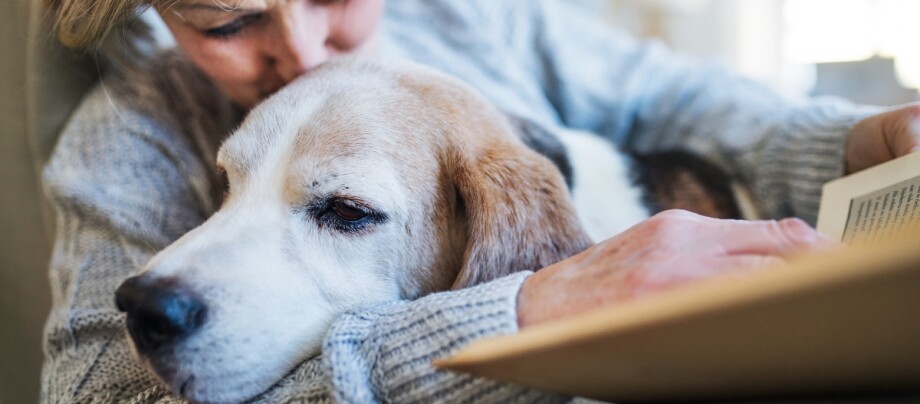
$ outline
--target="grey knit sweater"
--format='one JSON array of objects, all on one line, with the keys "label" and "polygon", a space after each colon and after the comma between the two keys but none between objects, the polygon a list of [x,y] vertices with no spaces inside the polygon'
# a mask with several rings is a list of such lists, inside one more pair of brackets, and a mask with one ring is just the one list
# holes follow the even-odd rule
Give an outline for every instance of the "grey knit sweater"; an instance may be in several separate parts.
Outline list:
[{"label": "grey knit sweater", "polygon": [[[845,132],[866,113],[833,100],[793,102],[723,70],[673,55],[657,43],[637,43],[568,8],[562,1],[455,0],[394,0],[387,3],[381,34],[382,55],[413,60],[444,70],[469,82],[501,108],[542,123],[590,130],[625,146],[643,150],[685,147],[710,156],[749,184],[764,213],[773,217],[795,215],[814,221],[821,183],[840,175]],[[123,329],[123,316],[113,306],[113,292],[123,279],[137,272],[153,254],[205,220],[217,207],[214,161],[218,145],[240,120],[242,115],[197,71],[176,53],[166,53],[138,69],[110,75],[88,95],[67,125],[44,176],[46,193],[56,211],[57,236],[50,272],[54,306],[47,323],[42,397],[45,402],[165,402],[176,400],[132,359]],[[431,295],[418,300],[369,307],[340,317],[326,337],[322,356],[305,362],[258,399],[270,402],[336,400],[346,402],[389,401],[403,402],[454,401],[554,401],[561,397],[432,369],[430,362],[477,338],[516,332],[515,300],[525,272],[465,290]]]}]

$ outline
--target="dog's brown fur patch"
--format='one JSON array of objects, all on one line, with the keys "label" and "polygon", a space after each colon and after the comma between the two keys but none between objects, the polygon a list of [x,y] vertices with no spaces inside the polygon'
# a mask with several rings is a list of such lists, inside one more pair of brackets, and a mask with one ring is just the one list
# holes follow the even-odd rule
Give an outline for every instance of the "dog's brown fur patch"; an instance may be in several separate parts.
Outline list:
[{"label": "dog's brown fur patch", "polygon": [[459,194],[467,231],[467,244],[462,267],[452,287],[457,289],[489,281],[516,271],[537,270],[580,252],[591,244],[576,215],[563,179],[551,161],[528,148],[515,134],[502,114],[473,91],[451,79],[445,84],[419,81],[405,75],[398,81],[400,85],[414,92],[436,108],[424,108],[428,119],[436,125],[444,142],[442,160]]}]

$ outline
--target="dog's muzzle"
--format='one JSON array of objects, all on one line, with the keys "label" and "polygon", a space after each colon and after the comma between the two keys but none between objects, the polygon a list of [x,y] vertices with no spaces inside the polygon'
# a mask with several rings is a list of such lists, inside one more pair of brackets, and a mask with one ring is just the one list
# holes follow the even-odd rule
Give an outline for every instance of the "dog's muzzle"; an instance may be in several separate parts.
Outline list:
[{"label": "dog's muzzle", "polygon": [[152,279],[142,274],[128,279],[117,289],[115,301],[118,309],[127,314],[127,328],[139,353],[147,353],[171,346],[190,336],[202,327],[207,318],[207,308],[203,301],[196,294],[184,287],[175,278],[166,278]]}]

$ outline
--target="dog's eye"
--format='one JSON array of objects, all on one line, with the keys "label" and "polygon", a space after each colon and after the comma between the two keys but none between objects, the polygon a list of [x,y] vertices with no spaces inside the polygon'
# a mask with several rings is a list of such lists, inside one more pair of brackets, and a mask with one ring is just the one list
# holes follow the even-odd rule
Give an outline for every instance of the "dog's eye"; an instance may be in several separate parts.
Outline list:
[{"label": "dog's eye", "polygon": [[367,213],[352,202],[342,199],[337,199],[332,204],[332,210],[340,219],[351,222],[360,220],[368,216]]},{"label": "dog's eye", "polygon": [[361,234],[389,221],[389,217],[386,213],[376,210],[368,204],[354,198],[339,196],[332,196],[317,200],[312,203],[295,208],[291,213],[298,214],[306,213],[316,221],[318,225],[324,228],[331,229],[347,234]]}]

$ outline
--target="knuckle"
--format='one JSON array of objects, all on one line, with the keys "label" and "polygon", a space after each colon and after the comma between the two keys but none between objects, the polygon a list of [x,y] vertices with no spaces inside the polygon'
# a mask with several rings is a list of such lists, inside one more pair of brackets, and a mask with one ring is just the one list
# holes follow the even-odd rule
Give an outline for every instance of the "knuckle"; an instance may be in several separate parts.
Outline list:
[{"label": "knuckle", "polygon": [[886,126],[889,130],[896,131],[896,129],[902,129],[910,127],[920,120],[920,103],[915,103],[900,108],[890,113],[891,119],[887,119]]},{"label": "knuckle", "polygon": [[688,211],[677,209],[671,209],[659,213],[653,216],[650,221],[658,223],[679,223],[692,221],[696,219],[697,215]]},{"label": "knuckle", "polygon": [[920,119],[920,103],[915,103],[907,106],[902,109],[904,115],[907,119],[912,120]]},{"label": "knuckle", "polygon": [[665,218],[671,220],[683,220],[695,218],[697,215],[689,211],[680,209],[671,209],[660,212],[653,217]]},{"label": "knuckle", "polygon": [[796,218],[788,218],[775,222],[778,230],[782,236],[794,245],[809,245],[817,243],[819,241],[819,237],[816,231],[803,220]]},{"label": "knuckle", "polygon": [[676,237],[691,230],[696,226],[700,220],[700,216],[688,211],[675,209],[661,212],[647,220],[646,231],[651,237],[664,238]]}]

